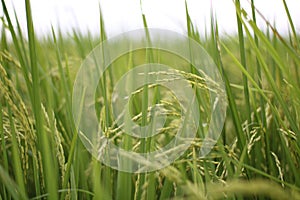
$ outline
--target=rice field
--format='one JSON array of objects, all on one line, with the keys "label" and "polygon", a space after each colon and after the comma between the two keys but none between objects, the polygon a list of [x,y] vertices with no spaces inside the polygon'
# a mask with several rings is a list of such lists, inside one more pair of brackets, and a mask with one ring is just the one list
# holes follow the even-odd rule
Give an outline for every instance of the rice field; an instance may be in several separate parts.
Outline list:
[{"label": "rice field", "polygon": [[[0,199],[97,199],[101,200],[118,199],[198,199],[300,199],[300,46],[299,35],[291,17],[287,1],[282,1],[289,27],[289,34],[281,35],[273,24],[265,20],[266,29],[261,31],[255,20],[264,16],[255,6],[255,1],[251,0],[252,12],[248,14],[241,6],[239,0],[235,0],[237,35],[219,36],[218,22],[212,13],[210,27],[203,36],[195,27],[186,4],[186,35],[181,38],[190,38],[189,43],[167,34],[169,45],[196,59],[202,56],[209,57],[208,63],[215,68],[212,74],[197,69],[196,64],[170,51],[152,48],[134,48],[134,45],[143,46],[144,40],[123,37],[114,40],[106,46],[106,25],[99,10],[100,35],[96,37],[76,30],[65,36],[59,29],[42,38],[36,37],[29,0],[25,0],[27,29],[23,30],[18,22],[18,15],[9,15],[5,0],[1,0],[3,12],[0,51]],[[77,74],[97,62],[92,58],[98,50],[104,54],[109,51],[108,47],[115,50],[125,48],[130,50],[114,59],[108,66],[100,72],[90,69],[88,77],[82,78]],[[166,151],[160,152],[158,162],[151,160],[144,165],[136,155],[150,154],[173,142],[177,138],[170,155],[177,154],[172,160]],[[193,91],[192,106],[186,113],[198,113],[196,120],[183,120],[183,106],[186,99],[180,100],[180,93]],[[145,27],[140,32],[148,45],[165,44],[153,35],[153,30],[147,27],[147,16],[141,15]],[[95,117],[100,133],[90,134],[83,132],[94,125],[88,115],[81,114],[86,105],[96,111]],[[122,157],[118,154],[102,152],[103,140],[134,154],[126,153]],[[96,80],[92,102],[84,101],[84,89],[77,93],[76,87],[86,86]],[[132,131],[134,126],[151,128],[147,129],[134,129],[150,135],[154,129],[160,132],[150,137],[141,137]],[[204,141],[213,124],[218,122],[222,125],[212,130],[216,136]],[[176,134],[179,129],[185,137],[183,144],[188,144],[185,149],[181,149],[180,138]],[[153,122],[165,115],[163,126],[153,128]],[[205,156],[201,156],[202,146],[213,144]],[[191,45],[201,46],[201,56]],[[212,97],[225,100],[212,104]],[[74,102],[86,104],[76,107],[74,114]],[[219,116],[213,114],[220,103]],[[137,76],[129,76],[128,71],[135,71]],[[173,81],[184,80],[174,87]],[[146,64],[158,63],[159,68]],[[126,105],[120,98],[129,99]],[[191,89],[180,89],[185,84]],[[92,79],[101,73],[101,79]],[[82,120],[87,126],[78,126]],[[11,19],[16,19],[17,25],[13,24]],[[147,66],[140,70],[135,66]],[[125,106],[129,112],[121,112]],[[173,70],[169,70],[164,66],[171,66]],[[118,81],[125,77],[125,82]],[[196,135],[189,135],[192,130]],[[181,127],[180,120],[185,121]],[[142,83],[137,86],[142,77]]]}]

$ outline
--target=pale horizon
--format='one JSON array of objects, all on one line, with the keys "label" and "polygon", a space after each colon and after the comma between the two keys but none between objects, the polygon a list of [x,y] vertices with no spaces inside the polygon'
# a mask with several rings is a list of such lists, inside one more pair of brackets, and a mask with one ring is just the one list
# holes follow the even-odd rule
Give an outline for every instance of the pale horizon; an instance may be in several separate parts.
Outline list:
[{"label": "pale horizon", "polygon": [[[84,33],[88,30],[95,35],[99,33],[99,3],[101,6],[106,30],[109,37],[125,32],[141,28],[143,28],[143,24],[141,15],[142,11],[146,16],[149,28],[162,28],[182,33],[186,32],[186,26],[185,1],[181,0],[176,1],[172,0],[142,0],[142,10],[139,0],[134,1],[130,0],[90,0],[86,1],[74,0],[55,0],[51,1],[43,0],[31,0],[31,4],[35,29],[37,36],[43,36],[51,33],[51,24],[55,28],[60,27],[64,33],[70,32],[74,28]],[[190,15],[194,24],[203,35],[205,28],[210,26],[211,7],[216,15],[221,33],[234,34],[237,32],[236,19],[233,1],[229,0],[207,0],[203,1],[195,0],[187,0],[187,3]],[[272,23],[276,22],[276,26],[280,33],[284,34],[288,33],[289,27],[288,20],[281,0],[266,0],[262,1],[255,1],[256,8]],[[12,18],[13,14],[13,7],[15,8],[23,30],[26,30],[26,19],[24,2],[18,2],[15,0],[5,0]],[[299,30],[300,24],[300,12],[297,11],[300,6],[300,1],[294,0],[287,0],[288,7],[297,31]],[[242,0],[241,4],[248,12],[251,16],[250,0]],[[264,21],[257,15],[258,24],[262,28],[266,27]],[[1,9],[0,14],[3,17],[3,12]],[[272,4],[272,9],[269,8]]]}]

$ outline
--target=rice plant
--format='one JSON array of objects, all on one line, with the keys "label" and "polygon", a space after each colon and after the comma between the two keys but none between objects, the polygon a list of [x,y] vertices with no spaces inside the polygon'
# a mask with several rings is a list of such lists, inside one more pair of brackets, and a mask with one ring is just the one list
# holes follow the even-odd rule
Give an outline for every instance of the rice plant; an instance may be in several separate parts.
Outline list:
[{"label": "rice plant", "polygon": [[[250,14],[245,11],[238,0],[232,2],[236,9],[236,23],[238,35],[219,36],[218,22],[212,10],[210,27],[206,36],[201,34],[191,20],[186,3],[186,36],[193,39],[207,51],[216,65],[224,83],[228,104],[225,123],[220,137],[208,155],[200,158],[198,153],[203,145],[202,133],[206,131],[205,122],[210,123],[210,107],[205,106],[209,99],[209,92],[220,93],[217,87],[213,88],[214,83],[208,84],[209,78],[197,72],[193,66],[185,60],[165,52],[152,49],[142,49],[128,53],[115,60],[105,72],[96,89],[95,102],[99,123],[106,137],[115,144],[125,149],[141,153],[150,152],[163,147],[170,142],[176,133],[181,112],[180,105],[175,95],[166,88],[155,84],[146,84],[132,91],[129,105],[130,113],[121,113],[115,118],[110,105],[115,101],[113,93],[119,79],[136,66],[148,63],[157,63],[173,66],[174,70],[155,71],[166,83],[182,77],[191,85],[199,102],[200,122],[204,125],[198,127],[196,136],[186,151],[173,163],[156,171],[141,173],[133,173],[116,170],[102,163],[86,149],[81,134],[73,119],[72,108],[73,96],[72,91],[76,76],[82,62],[97,45],[107,40],[104,20],[99,8],[100,36],[83,35],[78,29],[65,36],[59,31],[52,30],[52,34],[37,40],[33,22],[30,1],[25,0],[27,30],[21,30],[17,14],[13,16],[8,12],[5,1],[1,0],[3,10],[0,53],[0,199],[168,199],[300,199],[300,74],[299,70],[300,62],[299,37],[286,1],[281,1],[290,27],[289,35],[281,35],[273,24],[268,21],[260,11],[256,9],[254,0],[248,1],[252,9]],[[154,105],[158,105],[162,108],[159,113],[168,116],[159,134],[150,139],[146,138],[138,139],[124,134],[130,128],[123,124],[118,124],[118,119],[131,120],[142,127],[152,123]],[[141,15],[144,25],[144,30],[148,43],[154,43],[157,39],[151,36],[147,23],[147,16]],[[152,77],[154,72],[149,67],[141,73],[146,82]],[[267,30],[261,30],[256,23],[256,18],[263,18]],[[129,77],[126,87],[134,89],[135,77]],[[181,41],[174,41],[178,46],[182,45]],[[128,40],[121,43],[127,45]],[[17,23],[13,25],[14,17]]]}]

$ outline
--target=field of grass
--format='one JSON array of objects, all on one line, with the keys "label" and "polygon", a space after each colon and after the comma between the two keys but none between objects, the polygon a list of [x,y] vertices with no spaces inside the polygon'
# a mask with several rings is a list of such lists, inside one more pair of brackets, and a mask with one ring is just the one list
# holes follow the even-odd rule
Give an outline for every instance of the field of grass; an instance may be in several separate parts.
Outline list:
[{"label": "field of grass", "polygon": [[[224,82],[228,104],[225,123],[220,137],[210,153],[204,157],[199,157],[198,153],[203,141],[201,135],[205,130],[199,125],[196,137],[185,153],[172,164],[156,171],[144,173],[132,173],[119,171],[103,164],[90,154],[83,144],[73,119],[72,108],[73,85],[78,71],[82,62],[99,43],[106,40],[105,25],[100,13],[99,18],[101,36],[97,37],[82,34],[76,30],[66,36],[59,31],[40,39],[36,39],[29,0],[25,0],[27,21],[27,30],[22,30],[19,24],[12,24],[12,19],[19,16],[9,15],[4,0],[0,0],[4,13],[2,23],[0,53],[0,199],[124,199],[248,199],[300,199],[300,43],[298,35],[285,0],[282,1],[290,27],[288,35],[283,36],[278,33],[275,26],[266,21],[266,30],[260,30],[256,24],[256,18],[264,16],[255,7],[255,1],[251,0],[252,12],[248,13],[240,7],[239,0],[233,2],[236,6],[238,36],[219,36],[217,22],[212,13],[209,34],[201,35],[194,27],[186,7],[186,35],[198,42],[209,54],[215,63]],[[125,116],[125,120],[134,118],[139,125],[146,126],[150,120],[147,105],[160,104],[169,112],[163,131],[152,139],[140,139],[125,135],[118,128],[111,110],[112,96],[114,86],[123,74],[134,67],[150,61],[172,66],[180,72],[192,85],[203,104],[199,105],[200,124],[209,123],[210,108],[205,107],[210,88],[201,82],[202,78],[189,63],[166,52],[141,50],[121,56],[116,60],[100,80],[95,97],[95,105],[102,130],[116,144],[127,150],[139,152],[149,152],[167,144],[174,137],[181,106],[166,88],[155,85],[146,85],[133,92],[131,98],[131,116]],[[145,33],[148,33],[147,16],[142,15]]]}]

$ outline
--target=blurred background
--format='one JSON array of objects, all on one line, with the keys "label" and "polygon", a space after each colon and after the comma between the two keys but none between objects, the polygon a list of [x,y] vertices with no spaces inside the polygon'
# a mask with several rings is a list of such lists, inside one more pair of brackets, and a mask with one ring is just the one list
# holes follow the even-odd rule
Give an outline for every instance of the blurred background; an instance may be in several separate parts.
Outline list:
[{"label": "blurred background", "polygon": [[[31,3],[36,32],[38,36],[49,34],[51,29],[51,23],[56,30],[59,26],[65,34],[74,28],[84,33],[89,31],[93,34],[99,34],[99,5],[101,5],[107,33],[109,37],[127,31],[143,27],[141,12],[146,15],[149,27],[156,28],[164,28],[180,32],[186,32],[185,0],[141,0],[84,0],[31,0]],[[206,28],[210,23],[211,9],[214,12],[218,20],[221,33],[232,34],[237,33],[236,19],[234,7],[232,0],[186,0],[192,20],[197,27],[200,33],[204,33]],[[256,7],[272,24],[276,21],[276,26],[281,34],[287,34],[288,30],[288,23],[282,0],[264,0],[262,1],[255,1]],[[5,0],[11,14],[13,14],[13,9],[15,9],[21,23],[22,27],[26,28],[26,18],[24,1],[18,0]],[[288,7],[296,27],[300,26],[300,0],[287,0]],[[249,14],[251,10],[250,0],[241,0],[242,7],[246,9]],[[265,28],[266,26],[262,19],[258,15],[258,23],[261,28]],[[3,16],[3,12],[0,8],[0,16]]]}]

